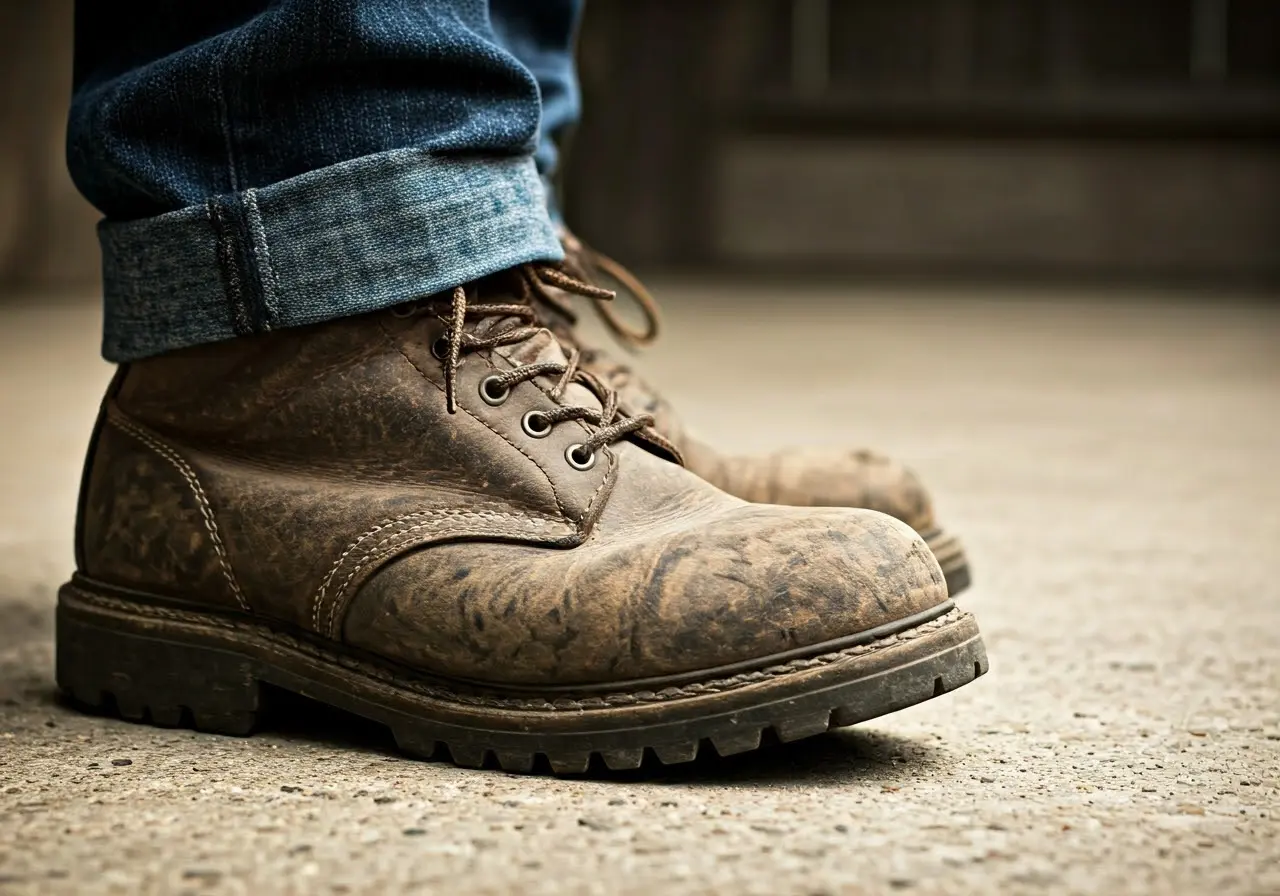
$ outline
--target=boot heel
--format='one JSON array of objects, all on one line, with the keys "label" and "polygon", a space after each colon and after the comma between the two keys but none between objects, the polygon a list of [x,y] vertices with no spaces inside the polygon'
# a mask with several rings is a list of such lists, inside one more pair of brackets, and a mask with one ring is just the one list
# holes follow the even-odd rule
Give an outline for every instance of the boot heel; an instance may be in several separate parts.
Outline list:
[{"label": "boot heel", "polygon": [[145,722],[164,727],[192,727],[207,732],[239,736],[250,734],[257,724],[262,696],[251,660],[224,651],[167,638],[153,620],[131,619],[126,612],[95,613],[60,594],[56,620],[56,677],[58,686],[76,702],[132,721]]}]

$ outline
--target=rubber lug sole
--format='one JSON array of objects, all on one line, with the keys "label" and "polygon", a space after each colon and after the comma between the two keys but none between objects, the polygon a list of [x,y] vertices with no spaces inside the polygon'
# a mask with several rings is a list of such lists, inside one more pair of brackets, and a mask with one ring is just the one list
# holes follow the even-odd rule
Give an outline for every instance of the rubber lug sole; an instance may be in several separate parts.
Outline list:
[{"label": "rubber lug sole", "polygon": [[958,688],[988,671],[988,660],[973,616],[958,609],[895,635],[833,653],[793,660],[746,674],[655,690],[541,697],[531,691],[486,690],[430,678],[346,653],[340,645],[316,642],[254,622],[94,594],[77,582],[61,589],[57,614],[57,681],[76,702],[135,721],[233,735],[249,735],[262,719],[264,683],[388,725],[401,751],[420,758],[448,759],[462,767],[570,774],[639,768],[650,756],[665,764],[692,762],[706,749],[724,757],[757,749],[764,740],[793,741],[902,709]]}]

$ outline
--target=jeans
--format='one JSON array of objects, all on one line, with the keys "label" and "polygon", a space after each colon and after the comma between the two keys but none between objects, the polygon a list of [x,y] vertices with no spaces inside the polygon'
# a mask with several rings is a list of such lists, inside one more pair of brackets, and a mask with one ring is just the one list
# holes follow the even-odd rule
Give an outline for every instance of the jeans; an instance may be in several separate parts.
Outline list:
[{"label": "jeans", "polygon": [[576,121],[580,107],[571,47],[582,0],[81,0],[77,3],[74,90],[68,130],[68,163],[77,186],[100,211],[105,309],[103,355],[119,363],[189,346],[373,311],[444,290],[517,264],[563,257],[546,185],[557,165],[557,139]]}]

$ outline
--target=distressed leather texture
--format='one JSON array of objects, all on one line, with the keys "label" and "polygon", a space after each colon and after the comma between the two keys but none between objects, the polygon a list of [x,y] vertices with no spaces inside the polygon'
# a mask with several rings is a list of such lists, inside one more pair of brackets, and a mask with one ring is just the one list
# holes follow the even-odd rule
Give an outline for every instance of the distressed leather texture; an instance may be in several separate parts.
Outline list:
[{"label": "distressed leather texture", "polygon": [[692,474],[626,443],[618,447],[619,477],[605,509],[584,545],[565,551],[528,546],[477,544],[441,546],[406,557],[370,582],[346,621],[348,641],[419,667],[481,680],[498,665],[518,684],[587,684],[681,673],[770,655],[853,634],[938,605],[948,596],[945,581],[926,545],[906,525],[881,514],[833,508],[812,510],[746,504],[722,493]]},{"label": "distressed leather texture", "polygon": [[[544,438],[533,438],[520,427],[525,412],[599,401],[578,383],[555,398],[548,378],[518,383],[498,407],[483,401],[479,385],[486,375],[536,361],[564,361],[560,342],[545,328],[518,345],[468,353],[458,370],[458,413],[446,412],[442,365],[431,349],[447,328],[435,308],[408,317],[386,312],[189,349],[132,364],[104,403],[103,422],[87,466],[80,535],[83,574],[94,580],[299,628],[432,673],[499,685],[590,684],[673,674],[750,660],[843,637],[937,606],[948,598],[942,575],[927,547],[909,527],[872,511],[751,506],[668,460],[660,444],[641,433],[602,449],[590,470],[572,468],[564,451],[593,432],[588,421],[562,421]],[[487,318],[466,326],[479,332],[503,325]]]}]

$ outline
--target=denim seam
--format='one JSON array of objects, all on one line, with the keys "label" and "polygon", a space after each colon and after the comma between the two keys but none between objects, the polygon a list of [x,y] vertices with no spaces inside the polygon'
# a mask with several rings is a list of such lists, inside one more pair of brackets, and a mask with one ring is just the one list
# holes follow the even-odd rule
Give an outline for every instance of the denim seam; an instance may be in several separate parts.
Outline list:
[{"label": "denim seam", "polygon": [[216,197],[206,201],[206,209],[215,233],[216,255],[225,293],[228,301],[232,324],[237,336],[251,335],[253,331],[250,315],[243,296],[243,284],[239,266],[236,262],[234,238],[222,204]]},{"label": "denim seam", "polygon": [[218,112],[220,130],[223,136],[226,155],[229,192],[239,191],[239,181],[234,144],[234,136],[231,124],[229,104],[227,102],[224,81],[224,68],[225,58],[230,48],[231,40],[222,43],[215,52],[213,68],[213,84]]},{"label": "denim seam", "polygon": [[272,287],[274,283],[262,220],[253,190],[244,193],[212,198],[206,205],[212,209],[218,244],[217,255],[233,316],[238,326],[238,336],[271,331],[276,317]]},{"label": "denim seam", "polygon": [[244,192],[244,201],[250,240],[249,246],[258,263],[257,268],[263,308],[261,326],[264,331],[270,331],[278,318],[277,290],[278,286],[277,280],[271,260],[266,231],[257,200],[257,190],[249,189]]}]

